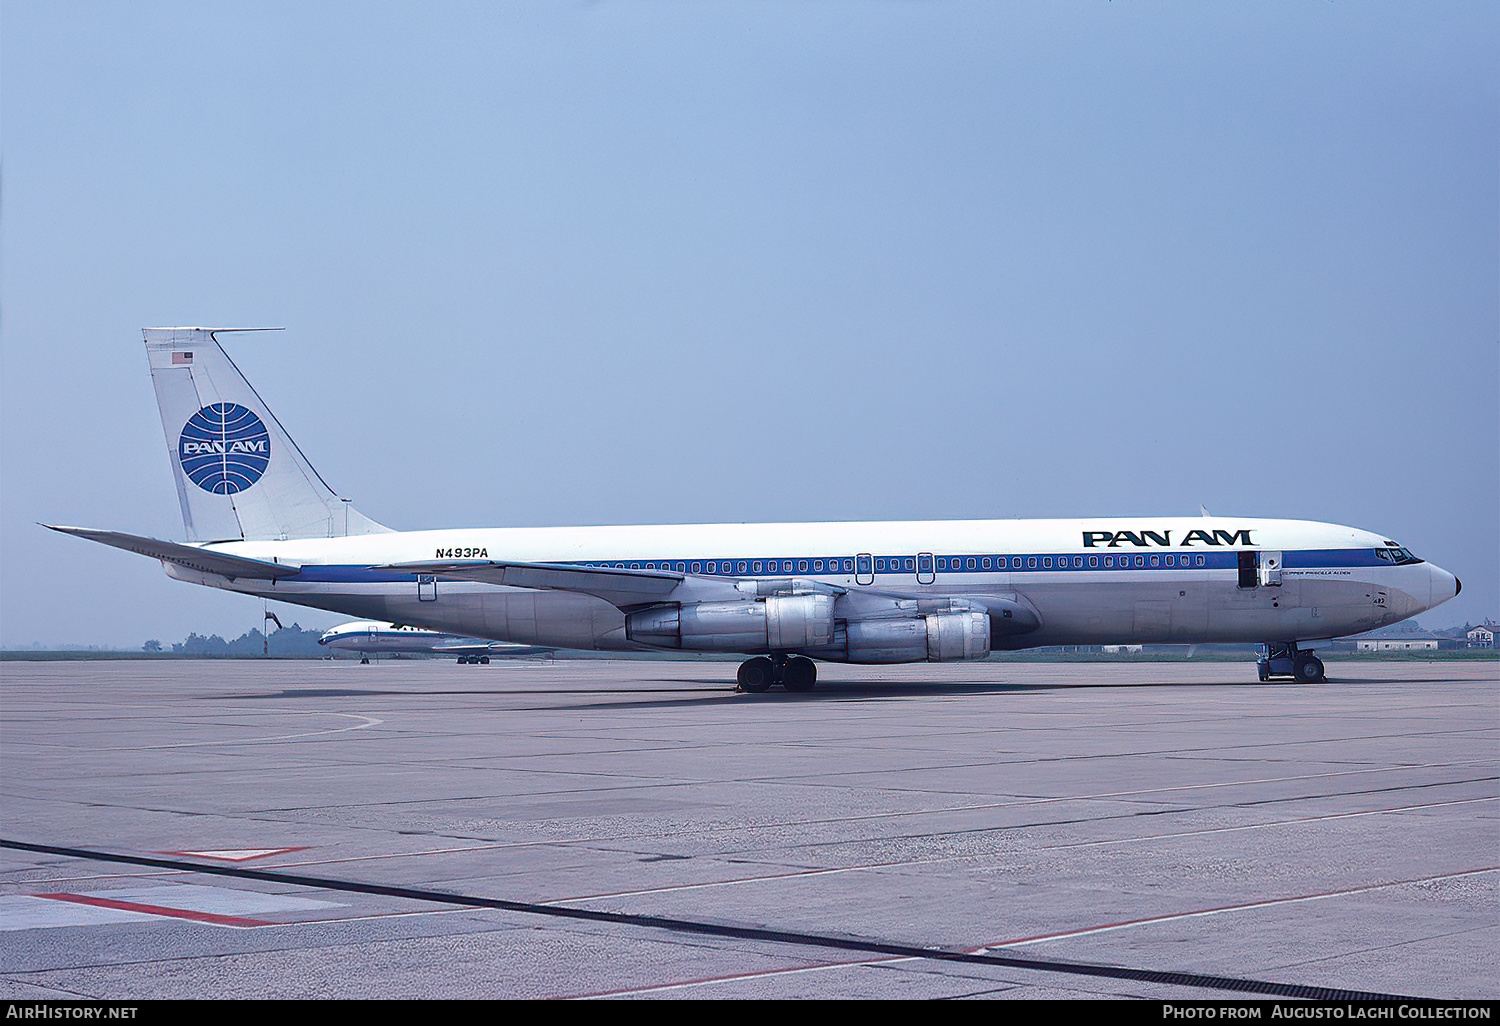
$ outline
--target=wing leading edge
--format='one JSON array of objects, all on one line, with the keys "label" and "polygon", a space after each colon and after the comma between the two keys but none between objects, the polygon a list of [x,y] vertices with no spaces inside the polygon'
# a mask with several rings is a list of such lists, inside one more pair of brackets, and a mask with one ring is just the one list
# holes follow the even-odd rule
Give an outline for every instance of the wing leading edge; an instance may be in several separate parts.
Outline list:
[{"label": "wing leading edge", "polygon": [[686,575],[673,572],[587,567],[564,564],[480,560],[406,562],[382,565],[375,569],[414,574],[431,574],[455,579],[533,589],[568,591],[592,595],[619,607],[639,606],[664,600],[681,585]]}]

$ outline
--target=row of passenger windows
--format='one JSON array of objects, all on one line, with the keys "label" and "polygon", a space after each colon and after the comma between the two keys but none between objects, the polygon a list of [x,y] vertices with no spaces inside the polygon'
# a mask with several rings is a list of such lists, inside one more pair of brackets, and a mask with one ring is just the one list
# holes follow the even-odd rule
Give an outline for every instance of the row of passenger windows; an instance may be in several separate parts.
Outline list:
[{"label": "row of passenger windows", "polygon": [[[1152,554],[1148,555],[1002,556],[958,556],[923,558],[925,572],[934,562],[936,571],[1070,569],[1115,569],[1155,567],[1205,567],[1205,555]],[[664,561],[592,563],[586,565],[621,569],[675,571],[681,573],[718,575],[723,574],[852,573],[856,570],[853,558],[815,558],[806,559]],[[874,573],[912,573],[917,571],[916,557],[873,557]],[[861,573],[867,572],[867,557],[861,557]]]}]

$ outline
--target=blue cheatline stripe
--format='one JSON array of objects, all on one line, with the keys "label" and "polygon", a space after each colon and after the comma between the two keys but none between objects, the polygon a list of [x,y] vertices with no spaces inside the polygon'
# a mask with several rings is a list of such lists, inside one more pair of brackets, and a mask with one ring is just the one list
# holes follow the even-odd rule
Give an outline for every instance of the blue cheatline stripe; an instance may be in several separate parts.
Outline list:
[{"label": "blue cheatline stripe", "polygon": [[376,569],[363,565],[317,564],[319,565],[304,565],[293,580],[301,582],[332,583],[378,583],[397,582],[412,583],[416,581],[416,575]]},{"label": "blue cheatline stripe", "polygon": [[[1188,551],[1159,552],[956,554],[934,556],[933,574],[966,576],[974,574],[1148,571],[1229,570],[1238,568],[1238,550],[1206,552]],[[635,570],[667,570],[699,576],[742,578],[774,578],[804,574],[851,575],[856,572],[854,556],[822,557],[741,557],[682,560],[641,559],[572,561],[558,565]],[[1289,569],[1369,567],[1390,567],[1392,562],[1378,558],[1373,549],[1285,550],[1282,565]],[[295,580],[322,583],[364,583],[415,582],[415,575],[356,565],[304,565]],[[869,572],[879,576],[916,575],[916,555],[881,555],[872,557],[868,570],[861,561],[860,574]]]}]

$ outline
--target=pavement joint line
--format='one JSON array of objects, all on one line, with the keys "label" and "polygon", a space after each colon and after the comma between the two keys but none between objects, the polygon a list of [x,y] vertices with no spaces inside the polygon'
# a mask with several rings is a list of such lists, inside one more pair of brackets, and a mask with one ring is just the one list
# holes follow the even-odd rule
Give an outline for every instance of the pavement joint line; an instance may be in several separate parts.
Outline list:
[{"label": "pavement joint line", "polygon": [[884,955],[1172,985],[1316,1000],[1422,1000],[1418,997],[1185,972],[1014,957],[857,938],[639,914],[580,909],[422,889],[307,876],[231,865],[205,865],[183,861],[39,844],[0,838],[0,848],[59,856],[161,868],[177,868],[198,873],[352,893],[376,895],[690,934]]},{"label": "pavement joint line", "polygon": [[1405,880],[1392,881],[1332,891],[1270,899],[1125,921],[1051,934],[990,943],[972,950],[983,951],[1027,945],[1115,931],[1135,927],[1287,904],[1301,903],[1374,891],[1500,871],[1500,865]]},{"label": "pavement joint line", "polygon": [[[1427,769],[1452,768],[1458,765],[1483,765],[1479,763],[1423,763],[1410,766],[1378,766],[1338,772],[1226,781],[1071,796],[1021,796],[1014,800],[850,816],[778,821],[746,825],[747,830],[783,829],[789,826],[887,820],[920,816],[940,816],[1003,808],[1022,808],[1073,801],[1098,801],[1172,792],[1265,784],[1421,768]],[[281,868],[338,864],[530,847],[567,846],[629,839],[627,835],[611,835],[603,837],[548,838],[518,841],[497,841],[474,845],[350,857],[307,859],[282,863]],[[659,836],[686,836],[701,832],[700,830],[669,832]],[[631,891],[609,896],[649,893]],[[914,864],[925,864],[931,860],[914,860]],[[470,798],[476,802],[492,796]],[[907,863],[888,863],[893,866]]]},{"label": "pavement joint line", "polygon": [[639,994],[694,988],[718,984],[811,973],[834,969],[895,964],[919,960],[911,957],[889,957],[891,958],[829,962],[817,964],[701,978],[637,987],[631,987],[574,995],[564,998],[568,1000],[590,1000]]},{"label": "pavement joint line", "polygon": [[1284,826],[1295,826],[1310,823],[1363,817],[1493,801],[1498,800],[1500,796],[1487,796],[1479,798],[1430,803],[1382,809],[1366,810],[1312,817],[1304,817],[1260,823],[1210,828],[1183,832],[1099,841],[1077,842],[1066,844],[1045,846],[1042,850],[1057,850],[1090,847],[1097,847],[1157,840]]}]

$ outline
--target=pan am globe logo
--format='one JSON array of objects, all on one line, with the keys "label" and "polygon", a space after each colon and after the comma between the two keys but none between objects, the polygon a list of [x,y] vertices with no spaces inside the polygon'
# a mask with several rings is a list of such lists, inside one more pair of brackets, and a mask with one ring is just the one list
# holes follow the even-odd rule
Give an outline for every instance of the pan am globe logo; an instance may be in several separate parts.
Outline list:
[{"label": "pan am globe logo", "polygon": [[182,469],[193,483],[207,492],[224,495],[235,494],[255,484],[267,469],[270,458],[269,432],[258,416],[248,409],[235,403],[217,403],[203,407],[189,418],[180,435],[178,454]]}]

